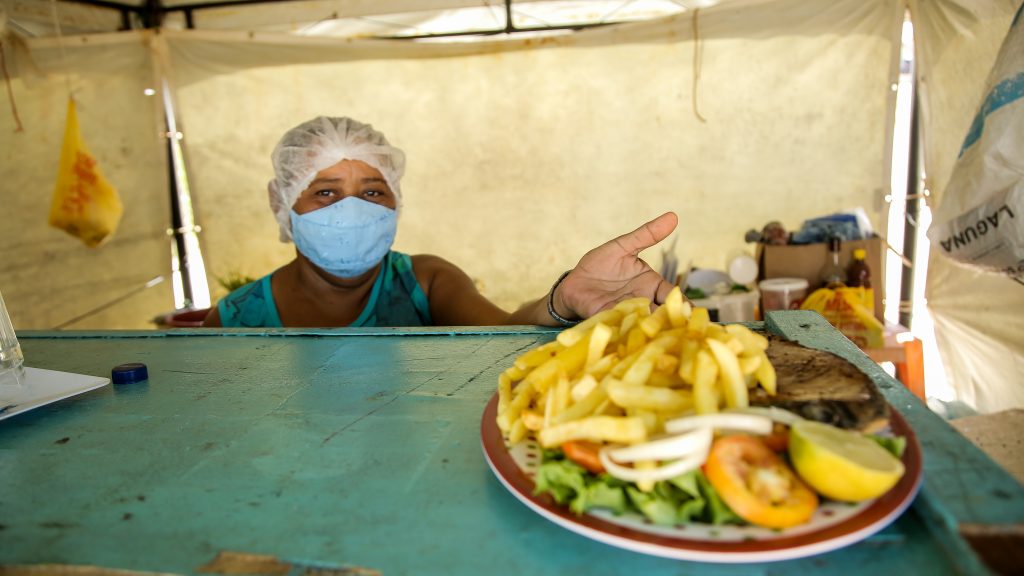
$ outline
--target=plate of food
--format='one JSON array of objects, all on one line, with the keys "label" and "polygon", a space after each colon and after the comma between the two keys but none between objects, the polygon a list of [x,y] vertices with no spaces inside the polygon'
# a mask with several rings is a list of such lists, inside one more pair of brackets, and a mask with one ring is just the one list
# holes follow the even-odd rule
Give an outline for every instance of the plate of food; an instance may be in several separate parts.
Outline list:
[{"label": "plate of food", "polygon": [[743,326],[711,323],[706,310],[690,307],[676,290],[653,314],[645,298],[625,302],[559,334],[557,340],[526,352],[500,376],[498,391],[486,406],[480,425],[486,460],[503,487],[533,511],[568,530],[613,546],[662,557],[706,562],[739,563],[785,560],[827,552],[858,542],[890,524],[912,503],[921,483],[922,455],[913,431],[901,415],[890,409],[869,379],[840,357],[755,333]]}]

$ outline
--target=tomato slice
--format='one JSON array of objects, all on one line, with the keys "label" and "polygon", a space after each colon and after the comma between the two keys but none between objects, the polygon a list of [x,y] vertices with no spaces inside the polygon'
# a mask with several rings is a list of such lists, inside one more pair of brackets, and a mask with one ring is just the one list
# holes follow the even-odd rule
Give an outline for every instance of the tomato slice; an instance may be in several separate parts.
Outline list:
[{"label": "tomato slice", "polygon": [[605,469],[599,458],[599,451],[601,448],[601,444],[595,442],[583,440],[564,442],[561,447],[566,457],[587,470],[595,474],[605,473]]},{"label": "tomato slice", "polygon": [[734,435],[717,439],[713,445],[704,469],[706,477],[722,498],[735,513],[750,523],[771,528],[784,528],[801,524],[810,519],[818,504],[818,496],[802,482],[783,460],[759,439],[748,435]]}]

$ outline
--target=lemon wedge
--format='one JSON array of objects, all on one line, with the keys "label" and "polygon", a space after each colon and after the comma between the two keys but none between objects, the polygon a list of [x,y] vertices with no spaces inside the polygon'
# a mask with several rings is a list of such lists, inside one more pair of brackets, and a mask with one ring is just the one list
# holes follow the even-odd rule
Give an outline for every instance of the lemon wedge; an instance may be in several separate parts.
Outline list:
[{"label": "lemon wedge", "polygon": [[800,421],[792,425],[789,438],[789,453],[791,461],[799,476],[821,495],[839,501],[856,502],[872,499],[880,496],[892,488],[904,474],[903,463],[875,442],[859,433],[812,421]]}]

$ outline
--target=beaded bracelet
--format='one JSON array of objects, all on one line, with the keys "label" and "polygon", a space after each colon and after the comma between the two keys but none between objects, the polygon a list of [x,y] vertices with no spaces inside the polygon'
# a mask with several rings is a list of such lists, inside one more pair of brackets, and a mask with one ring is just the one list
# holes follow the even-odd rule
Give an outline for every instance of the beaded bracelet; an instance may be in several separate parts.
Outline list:
[{"label": "beaded bracelet", "polygon": [[563,317],[556,312],[553,305],[555,290],[571,271],[571,270],[565,272],[555,281],[550,290],[547,300],[547,309],[550,316],[558,323],[563,326],[569,327],[574,326],[580,322],[580,320],[570,320]]}]

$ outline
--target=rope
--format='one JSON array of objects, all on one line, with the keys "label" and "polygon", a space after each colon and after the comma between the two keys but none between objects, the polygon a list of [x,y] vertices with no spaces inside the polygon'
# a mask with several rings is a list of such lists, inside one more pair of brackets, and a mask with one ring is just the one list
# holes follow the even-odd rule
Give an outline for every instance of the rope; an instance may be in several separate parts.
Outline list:
[{"label": "rope", "polygon": [[[57,4],[56,0],[50,0],[51,6],[51,14],[56,33],[61,55],[62,64],[65,70],[68,70],[68,63],[63,38],[62,32],[57,12]],[[73,100],[73,91],[69,72],[65,72],[64,76],[69,98]]]},{"label": "rope", "polygon": [[5,53],[3,47],[3,40],[0,38],[0,67],[3,73],[7,90],[9,97],[12,112],[16,125],[15,133],[22,132],[24,131],[22,123],[19,116],[11,82],[11,79],[7,69]]},{"label": "rope", "polygon": [[698,97],[699,85],[703,53],[703,45],[700,40],[699,31],[699,13],[700,9],[695,9],[692,18],[693,42],[694,46],[693,53],[693,71],[692,94],[692,100],[693,112],[696,118],[702,123],[706,123],[706,119],[701,114],[699,110]]}]

